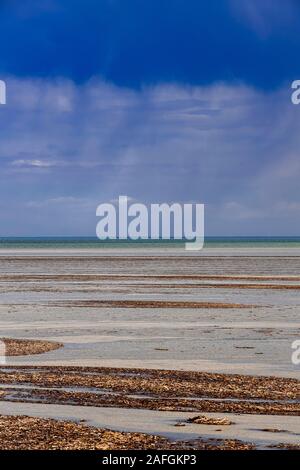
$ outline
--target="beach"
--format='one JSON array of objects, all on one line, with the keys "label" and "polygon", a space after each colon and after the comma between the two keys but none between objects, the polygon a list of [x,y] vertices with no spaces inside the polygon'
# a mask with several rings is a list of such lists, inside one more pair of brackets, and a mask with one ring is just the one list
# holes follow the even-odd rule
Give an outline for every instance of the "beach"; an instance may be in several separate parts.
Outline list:
[{"label": "beach", "polygon": [[[82,449],[82,442],[88,442],[87,448],[119,448],[116,433],[125,433],[124,449],[134,433],[137,448],[165,448],[297,448],[300,443],[300,368],[292,362],[292,343],[300,337],[300,248],[269,247],[222,247],[206,248],[198,253],[189,254],[183,250],[153,249],[98,249],[90,248],[0,249],[0,332],[8,351],[5,363],[0,368],[0,414],[14,430],[21,422],[34,428],[40,418],[45,426],[60,426],[62,422],[78,437],[77,445]],[[31,447],[36,449],[37,434],[32,433]],[[57,444],[46,441],[46,449]],[[12,444],[3,440],[3,448]]]}]

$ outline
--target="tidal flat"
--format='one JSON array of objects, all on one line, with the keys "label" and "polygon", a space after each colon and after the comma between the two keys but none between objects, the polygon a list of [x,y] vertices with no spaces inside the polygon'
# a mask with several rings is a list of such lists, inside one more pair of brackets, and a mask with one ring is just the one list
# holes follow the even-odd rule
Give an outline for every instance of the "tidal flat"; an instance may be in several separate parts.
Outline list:
[{"label": "tidal flat", "polygon": [[[156,445],[184,448],[215,448],[219,446],[237,448],[296,447],[300,442],[300,381],[299,366],[292,364],[292,342],[300,338],[300,257],[282,249],[276,253],[246,252],[237,254],[227,250],[204,251],[194,255],[159,253],[137,255],[125,253],[47,253],[43,250],[27,253],[0,253],[0,332],[10,346],[10,352],[0,370],[0,418],[17,430],[20,423],[36,426],[29,418],[44,420],[39,432],[57,422],[58,429],[62,429],[61,418],[73,435],[84,436],[86,431],[76,427],[82,419],[94,438],[88,443],[97,447],[94,440],[96,430],[109,430],[113,433],[144,433]],[[118,448],[116,435],[107,444],[109,448]],[[150,444],[142,436],[135,446]],[[30,445],[33,449],[37,434],[33,432]],[[46,440],[44,446],[51,448],[56,444]],[[120,437],[126,448],[126,438]],[[8,419],[18,415],[18,420]]]}]

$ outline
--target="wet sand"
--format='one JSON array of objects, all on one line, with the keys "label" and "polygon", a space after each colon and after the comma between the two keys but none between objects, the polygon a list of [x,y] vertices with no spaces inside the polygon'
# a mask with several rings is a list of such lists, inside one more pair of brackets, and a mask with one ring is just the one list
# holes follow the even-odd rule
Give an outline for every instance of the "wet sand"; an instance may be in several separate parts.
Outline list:
[{"label": "wet sand", "polygon": [[[299,443],[299,368],[291,363],[291,343],[300,337],[300,258],[297,251],[271,252],[258,252],[204,251],[199,255],[190,256],[175,254],[141,254],[107,253],[95,256],[90,253],[39,253],[0,254],[0,332],[6,338],[57,342],[65,347],[40,354],[7,358],[7,367],[0,370],[0,414],[12,414],[11,405],[17,405],[18,415],[35,413],[34,407],[39,406],[39,417],[71,417],[61,414],[48,416],[49,407],[65,409],[72,404],[72,419],[88,408],[98,410],[96,427],[111,427],[109,420],[100,418],[108,407],[114,410],[114,429],[120,431],[143,432],[168,438],[163,419],[146,430],[140,421],[133,429],[126,425],[122,410],[132,413],[143,412],[164,414],[170,412],[178,417],[176,430],[194,429],[192,434],[187,433],[187,439],[202,438],[241,439],[259,446]],[[181,423],[181,413],[188,414],[186,420],[203,413],[209,418],[226,418],[235,423],[229,426]],[[256,420],[251,428],[237,423],[237,416]],[[25,366],[48,366],[47,370],[35,370],[34,375]],[[183,380],[180,370],[191,371]],[[86,366],[97,367],[94,371],[87,372]],[[108,367],[105,374],[99,368]],[[129,381],[122,374],[131,375]],[[293,418],[293,426],[287,426]],[[66,370],[73,365],[74,371]],[[226,374],[240,374],[233,377]]]},{"label": "wet sand", "polygon": [[7,366],[0,369],[0,392],[2,401],[13,401],[52,404],[71,404],[81,406],[111,407],[133,409],[145,409],[161,411],[184,411],[253,414],[300,416],[300,383],[295,379],[218,374],[194,372],[167,371],[148,369],[122,369],[70,367],[36,367],[32,366],[22,367]]},{"label": "wet sand", "polygon": [[139,450],[147,450],[151,449],[164,450],[168,449],[211,450],[251,450],[255,448],[252,444],[232,439],[197,439],[186,441],[180,441],[174,442],[162,437],[147,434],[112,431],[67,421],[37,418],[25,416],[0,416],[0,450],[121,450],[126,450],[130,449]]}]

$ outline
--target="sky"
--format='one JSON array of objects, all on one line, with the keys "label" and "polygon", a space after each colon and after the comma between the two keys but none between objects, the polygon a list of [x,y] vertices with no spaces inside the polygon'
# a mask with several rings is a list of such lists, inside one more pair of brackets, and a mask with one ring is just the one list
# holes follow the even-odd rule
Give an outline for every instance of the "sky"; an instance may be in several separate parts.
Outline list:
[{"label": "sky", "polygon": [[5,80],[7,87],[7,104],[0,107],[0,236],[94,236],[97,221],[95,215],[98,204],[115,200],[120,195],[126,195],[135,201],[147,203],[200,202],[205,204],[206,235],[300,235],[300,131],[300,107],[291,103],[291,82],[300,78],[300,2],[292,0],[69,0],[0,0],[0,80]]}]

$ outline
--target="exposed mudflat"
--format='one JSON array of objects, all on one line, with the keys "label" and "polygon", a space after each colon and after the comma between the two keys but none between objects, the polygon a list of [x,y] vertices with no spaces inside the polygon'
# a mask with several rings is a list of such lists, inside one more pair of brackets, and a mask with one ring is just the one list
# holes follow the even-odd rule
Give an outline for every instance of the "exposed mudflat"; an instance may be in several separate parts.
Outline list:
[{"label": "exposed mudflat", "polygon": [[105,450],[109,449],[117,450],[140,449],[138,450],[160,449],[188,449],[211,450],[251,450],[255,447],[249,443],[245,443],[237,440],[207,439],[196,439],[192,441],[182,441],[172,442],[165,438],[153,435],[137,433],[111,431],[107,429],[101,429],[72,422],[59,420],[37,418],[25,416],[0,416],[0,450]]},{"label": "exposed mudflat", "polygon": [[[238,252],[205,250],[196,256],[162,253],[141,254],[107,253],[95,256],[92,252],[60,253],[5,253],[0,255],[0,333],[16,356],[8,355],[5,365],[0,367],[0,414],[5,415],[17,414],[42,418],[87,419],[89,424],[122,432],[144,433],[162,438],[188,440],[198,439],[198,446],[208,439],[243,440],[260,448],[270,445],[286,446],[299,444],[300,426],[299,367],[292,363],[292,342],[300,338],[300,256],[295,252],[281,250],[277,252]],[[18,429],[18,422],[9,421],[12,428]],[[143,422],[143,413],[147,413],[148,425]],[[44,422],[41,429],[56,425]],[[108,449],[116,441],[107,439]],[[198,423],[188,420],[202,416]],[[106,410],[110,410],[114,417],[109,419]],[[168,420],[169,412],[172,416],[172,425]]]}]

